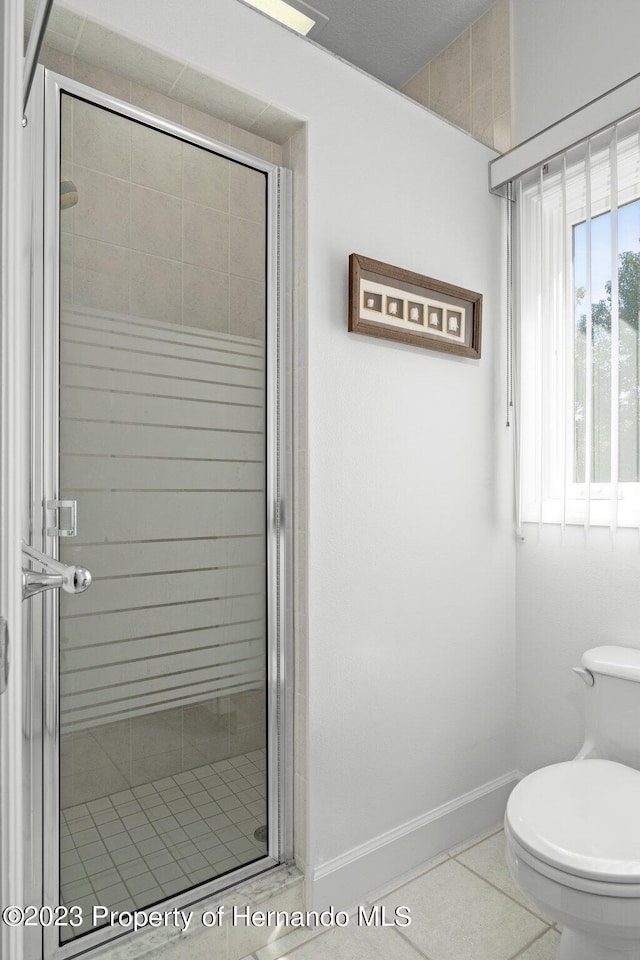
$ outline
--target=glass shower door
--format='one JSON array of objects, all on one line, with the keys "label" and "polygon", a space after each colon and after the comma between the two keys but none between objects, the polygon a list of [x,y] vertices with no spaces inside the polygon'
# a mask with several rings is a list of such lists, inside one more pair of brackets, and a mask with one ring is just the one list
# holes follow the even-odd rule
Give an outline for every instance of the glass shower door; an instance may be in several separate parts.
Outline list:
[{"label": "glass shower door", "polygon": [[83,924],[62,931],[62,944],[106,923],[93,907],[119,911],[147,908],[268,856],[267,660],[268,576],[266,342],[267,174],[167,131],[63,91],[60,128],[59,293],[57,415],[58,458],[47,500],[47,544],[57,543],[61,562],[88,567],[94,580],[86,594],[50,600],[58,636],[59,796],[60,903],[82,907]]}]

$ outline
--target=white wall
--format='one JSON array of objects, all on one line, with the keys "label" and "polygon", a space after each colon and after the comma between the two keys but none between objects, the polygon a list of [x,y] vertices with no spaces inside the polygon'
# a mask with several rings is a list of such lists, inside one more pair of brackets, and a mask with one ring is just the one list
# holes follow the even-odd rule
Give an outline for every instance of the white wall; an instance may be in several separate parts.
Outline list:
[{"label": "white wall", "polygon": [[635,0],[513,0],[513,142],[517,144],[640,71],[637,38],[640,31],[640,4]]},{"label": "white wall", "polygon": [[[620,531],[614,540],[606,530],[569,529],[563,534],[555,526],[539,530],[531,525],[517,551],[518,725],[518,767],[525,772],[574,755],[581,743],[581,683],[571,672],[585,649],[602,642],[640,647],[640,593],[637,588],[640,571],[640,549],[637,531]],[[634,0],[547,0],[513,0],[514,142],[520,142],[638,72],[639,67],[637,38],[640,27],[640,5]]]},{"label": "white wall", "polygon": [[518,686],[518,761],[523,773],[574,756],[582,742],[582,683],[570,670],[579,665],[582,651],[601,644],[612,644],[640,648],[640,533],[636,530],[621,530],[613,539],[608,529],[594,528],[587,533],[581,528],[567,528],[563,534],[558,526],[525,525],[525,542],[518,546],[517,587]]},{"label": "white wall", "polygon": [[[231,0],[137,0],[81,0],[88,14],[308,120],[310,541],[309,552],[308,826],[310,871],[326,870],[361,844],[377,843],[416,817],[509,773],[514,765],[514,547],[511,526],[510,437],[504,427],[502,202],[487,192],[487,164],[493,152],[405,98]],[[347,259],[353,250],[484,293],[483,356],[478,363],[347,333]],[[413,852],[395,866],[408,868]]]}]

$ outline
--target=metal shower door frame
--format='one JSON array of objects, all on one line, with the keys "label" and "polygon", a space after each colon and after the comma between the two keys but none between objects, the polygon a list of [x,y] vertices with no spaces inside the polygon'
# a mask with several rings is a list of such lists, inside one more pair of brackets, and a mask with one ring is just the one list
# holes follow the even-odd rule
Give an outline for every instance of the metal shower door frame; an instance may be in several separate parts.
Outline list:
[{"label": "metal shower door frame", "polygon": [[[43,182],[36,184],[33,207],[34,265],[32,328],[33,435],[31,504],[34,512],[32,545],[58,559],[58,538],[47,538],[44,503],[58,499],[58,404],[59,264],[60,260],[59,205],[61,118],[61,97],[64,93],[264,173],[267,179],[266,494],[268,711],[267,715],[269,832],[267,856],[223,877],[167,899],[163,904],[179,908],[194,904],[293,858],[292,796],[293,787],[292,726],[292,532],[289,521],[292,484],[291,401],[291,176],[288,170],[225,145],[72,80],[39,68],[35,79],[30,110],[35,149],[43,159]],[[33,664],[34,674],[44,677],[43,716],[34,724],[42,730],[43,771],[40,816],[43,828],[44,891],[30,890],[34,902],[54,906],[60,903],[59,874],[59,677],[58,591],[49,591],[34,604],[31,620],[34,625],[41,614],[43,644],[33,643],[34,649],[42,650],[41,662]],[[41,956],[48,960],[65,960],[123,935],[121,931],[103,928],[60,946],[57,929],[44,928]]]}]

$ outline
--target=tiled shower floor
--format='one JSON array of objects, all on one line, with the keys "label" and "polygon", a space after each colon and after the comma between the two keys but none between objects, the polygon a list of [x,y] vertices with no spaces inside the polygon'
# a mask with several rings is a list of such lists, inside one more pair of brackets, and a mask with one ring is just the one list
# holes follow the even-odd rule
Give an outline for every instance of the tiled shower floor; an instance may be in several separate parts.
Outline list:
[{"label": "tiled shower floor", "polygon": [[[266,757],[264,749],[216,762],[65,809],[61,813],[61,856],[62,900],[67,905],[80,905],[85,917],[96,904],[119,910],[145,907],[264,855],[266,844],[255,839],[254,832],[266,824],[265,775]],[[68,930],[77,935],[82,929]]]}]

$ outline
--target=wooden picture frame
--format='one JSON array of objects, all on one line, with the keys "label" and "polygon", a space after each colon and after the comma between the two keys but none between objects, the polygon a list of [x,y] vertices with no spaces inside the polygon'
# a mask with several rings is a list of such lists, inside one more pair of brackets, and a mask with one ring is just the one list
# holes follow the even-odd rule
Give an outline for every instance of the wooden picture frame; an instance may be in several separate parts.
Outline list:
[{"label": "wooden picture frame", "polygon": [[349,331],[379,338],[388,339],[447,353],[477,359],[481,354],[482,295],[472,291],[356,254],[351,254],[349,261]]}]

